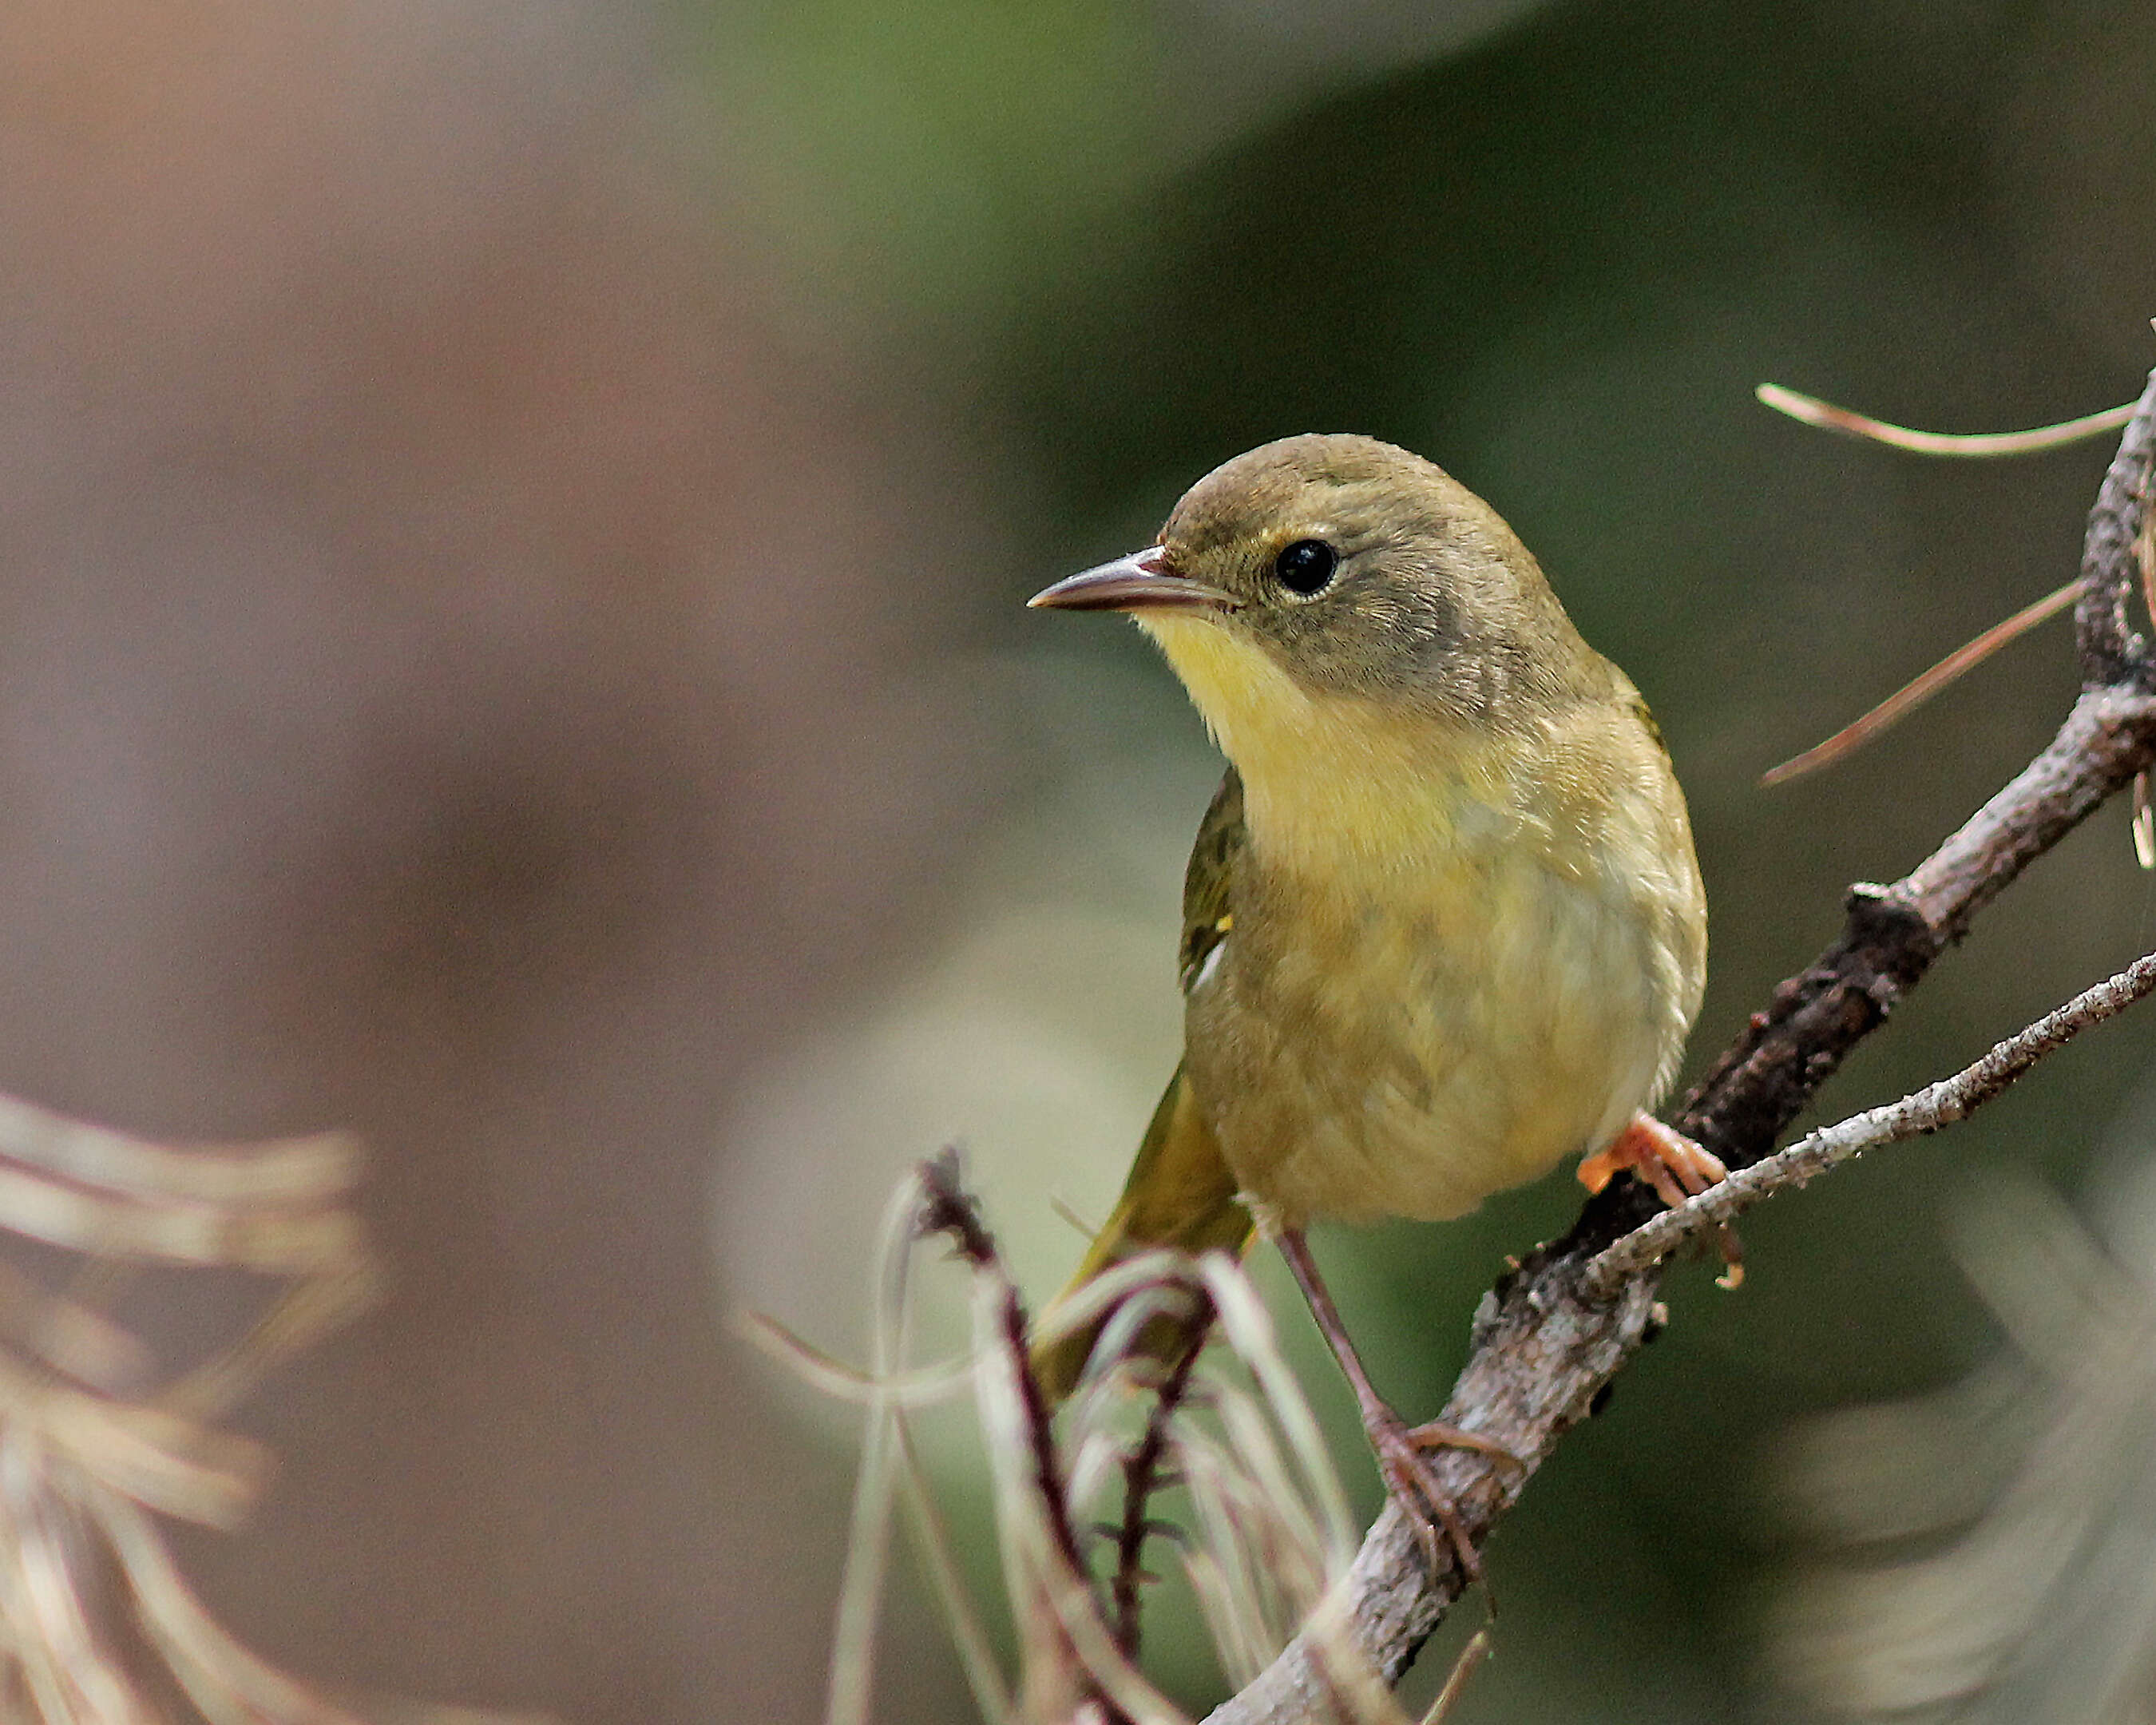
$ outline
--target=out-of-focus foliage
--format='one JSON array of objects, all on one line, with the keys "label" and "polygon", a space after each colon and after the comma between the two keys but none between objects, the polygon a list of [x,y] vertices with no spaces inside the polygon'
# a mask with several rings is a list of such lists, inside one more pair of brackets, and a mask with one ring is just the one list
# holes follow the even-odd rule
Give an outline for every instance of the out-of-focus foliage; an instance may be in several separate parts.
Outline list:
[{"label": "out-of-focus foliage", "polygon": [[2138,1128],[2114,1149],[2094,1235],[2041,1188],[2017,1182],[1963,1204],[1958,1247],[1968,1273],[2005,1330],[2008,1345],[1961,1380],[1920,1397],[1820,1415],[1795,1431],[1779,1456],[1791,1506],[1810,1538],[1848,1548],[1811,1574],[1778,1615],[1774,1650],[1796,1684],[1836,1712],[1861,1717],[2121,1724],[2147,1717],[2156,1686],[2155,1594],[2156,1455],[2148,1439],[2156,1405],[2156,1296],[2150,1289],[2156,1235],[2156,1167],[2149,1162],[2145,1094]]},{"label": "out-of-focus foliage", "polygon": [[[386,1304],[256,1404],[286,1472],[243,1538],[177,1542],[204,1598],[253,1646],[324,1680],[637,1725],[813,1712],[836,1585],[851,1439],[721,1336],[720,1307],[746,1301],[850,1352],[859,1270],[893,1171],[961,1137],[1022,1278],[1045,1289],[1078,1250],[1050,1195],[1099,1216],[1173,1058],[1176,877],[1215,765],[1168,676],[1117,624],[1023,615],[1015,602],[1057,573],[1142,542],[1184,485],[1247,444],[1301,429],[1359,429],[1418,446],[1491,497],[1543,558],[1573,614],[1653,700],[1691,796],[1715,918],[1699,1059],[1827,935],[1846,881],[1896,874],[2034,750],[2071,688],[2062,634],[2030,639],[1851,766],[1769,797],[1752,778],[2071,570],[2100,449],[1974,471],[1825,439],[1752,404],[1763,377],[1942,429],[2028,425],[2126,398],[2147,364],[2156,9],[2074,0],[1597,0],[1054,5],[251,0],[206,8],[23,0],[0,14],[0,1087],[163,1137],[239,1137],[347,1126],[369,1142]],[[1989,1322],[1939,1240],[1945,1194],[1970,1165],[2021,1163],[2068,1191],[2152,1033],[2131,1018],[1954,1136],[1838,1177],[1747,1225],[1752,1281],[1734,1297],[1679,1281],[1672,1332],[1543,1476],[1491,1554],[1504,1633],[1460,1717],[1722,1717],[1768,1705],[1751,1586],[1772,1558],[1753,1457],[1796,1414],[1940,1384],[1986,1350]],[[2100,819],[2008,896],[1822,1101],[1853,1108],[1943,1071],[2156,938],[2156,905],[2118,815]],[[1433,1406],[1501,1258],[1563,1223],[1573,1197],[1557,1178],[1452,1227],[1328,1237],[1319,1246],[1382,1384],[1411,1409]],[[899,1609],[883,1717],[946,1720],[964,1705],[958,1673],[917,1609]],[[1287,1343],[1366,1508],[1376,1488],[1320,1348],[1282,1302]],[[151,1315],[160,1348],[198,1340],[222,1316],[189,1304]],[[1168,1676],[1194,1705],[1214,1681],[1194,1654]]]},{"label": "out-of-focus foliage", "polygon": [[[0,1232],[59,1250],[69,1271],[58,1291],[12,1271],[0,1283],[0,1712],[24,1725],[107,1725],[181,1719],[281,1725],[355,1725],[381,1715],[362,1700],[346,1706],[268,1664],[233,1638],[196,1596],[172,1562],[158,1517],[228,1530],[239,1523],[259,1489],[268,1461],[259,1448],[214,1423],[270,1367],[365,1309],[376,1272],[350,1200],[360,1167],[355,1146],[333,1136],[244,1147],[157,1145],[0,1098]],[[141,1278],[170,1270],[252,1272],[285,1284],[238,1337],[182,1370],[159,1370],[147,1347],[110,1316],[110,1305]],[[416,1725],[510,1725],[506,1716],[391,1702],[388,1712]]]}]

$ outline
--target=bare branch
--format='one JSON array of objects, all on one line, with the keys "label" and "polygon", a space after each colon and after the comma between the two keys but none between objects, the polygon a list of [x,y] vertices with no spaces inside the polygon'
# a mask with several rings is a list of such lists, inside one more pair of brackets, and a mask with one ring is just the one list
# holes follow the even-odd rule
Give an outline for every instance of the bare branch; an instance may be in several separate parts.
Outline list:
[{"label": "bare branch", "polygon": [[[1016,1374],[1038,1486],[1055,1545],[1073,1574],[1082,1577],[1086,1573],[1072,1525],[1050,1409],[1028,1364],[1028,1322],[1016,1286],[1005,1277],[1003,1283],[1002,1319],[1005,1341],[1019,1366]],[[963,1189],[957,1155],[948,1149],[920,1165],[919,1178],[924,1195],[917,1228],[923,1235],[940,1232],[950,1235],[962,1255],[977,1270],[1001,1270],[994,1241],[980,1217],[977,1200]]]},{"label": "bare branch", "polygon": [[1140,1590],[1143,1547],[1147,1536],[1162,1527],[1147,1514],[1150,1498],[1162,1485],[1163,1465],[1168,1453],[1169,1427],[1183,1404],[1199,1358],[1216,1316],[1210,1296],[1198,1289],[1181,1350],[1158,1386],[1142,1439],[1125,1461],[1125,1505],[1122,1525],[1115,1530],[1116,1563],[1111,1585],[1116,1640],[1126,1659],[1136,1659],[1140,1636]]},{"label": "bare branch", "polygon": [[2152,413],[2152,396],[2156,396],[2156,377],[2152,377],[2102,481],[2086,535],[2081,574],[2087,584],[2076,610],[2085,687],[2121,683],[2133,677],[2146,681],[2149,670],[2148,645],[2133,636],[2127,620],[2127,598],[2139,567],[2138,551],[2147,516],[2152,456],[2156,451],[2156,413]]},{"label": "bare branch", "polygon": [[1591,1297],[1612,1293],[1625,1277],[1651,1267],[1702,1230],[1727,1223],[1764,1197],[1791,1185],[1802,1186],[1817,1174],[1870,1150],[1932,1132],[1959,1121],[2000,1093],[2042,1058],[2095,1024],[2113,1016],[2156,988],[2156,953],[2151,953],[2000,1043],[1974,1063],[1895,1102],[1868,1110],[1820,1130],[1732,1175],[1676,1209],[1666,1211],[1604,1250],[1588,1265],[1581,1284]]}]

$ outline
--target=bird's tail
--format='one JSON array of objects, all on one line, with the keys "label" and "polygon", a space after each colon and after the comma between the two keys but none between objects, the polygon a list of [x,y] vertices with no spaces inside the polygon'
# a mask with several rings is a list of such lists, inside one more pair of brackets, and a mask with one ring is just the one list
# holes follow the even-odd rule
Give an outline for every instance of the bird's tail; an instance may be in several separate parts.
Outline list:
[{"label": "bird's tail", "polygon": [[[1046,1310],[1050,1312],[1106,1270],[1146,1250],[1168,1246],[1194,1254],[1214,1249],[1242,1254],[1254,1238],[1255,1222],[1238,1197],[1239,1187],[1199,1108],[1183,1070],[1178,1066],[1152,1117],[1121,1198],[1069,1284]],[[1073,1389],[1106,1318],[1034,1348],[1033,1369],[1052,1408]],[[1140,1332],[1135,1351],[1166,1362],[1186,1339],[1177,1326],[1163,1318]]]}]

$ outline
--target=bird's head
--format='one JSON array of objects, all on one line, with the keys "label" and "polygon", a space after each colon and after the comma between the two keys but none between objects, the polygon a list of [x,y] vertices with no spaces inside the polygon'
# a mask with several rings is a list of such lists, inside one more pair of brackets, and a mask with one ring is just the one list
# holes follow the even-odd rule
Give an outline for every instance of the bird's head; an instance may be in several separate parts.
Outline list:
[{"label": "bird's head", "polygon": [[1153,546],[1057,583],[1030,600],[1034,607],[1128,611],[1158,641],[1215,730],[1233,732],[1235,709],[1295,701],[1368,703],[1399,713],[1462,722],[1492,720],[1522,706],[1543,710],[1585,691],[1594,658],[1575,634],[1530,555],[1494,510],[1433,464],[1398,447],[1354,434],[1303,434],[1261,446],[1229,461],[1199,481],[1178,504]]}]

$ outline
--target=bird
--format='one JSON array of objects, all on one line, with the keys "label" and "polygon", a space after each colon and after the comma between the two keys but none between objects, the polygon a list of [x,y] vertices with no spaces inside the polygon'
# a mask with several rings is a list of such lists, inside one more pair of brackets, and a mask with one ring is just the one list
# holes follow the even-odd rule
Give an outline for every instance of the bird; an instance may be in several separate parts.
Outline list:
[{"label": "bird", "polygon": [[[1634,683],[1580,637],[1528,550],[1491,506],[1429,459],[1365,435],[1312,433],[1268,443],[1225,462],[1187,491],[1151,546],[1055,583],[1029,601],[1034,608],[1127,613],[1165,654],[1227,763],[1186,870],[1179,960],[1185,1045],[1112,1213],[1050,1313],[1107,1269],[1154,1246],[1244,1252],[1260,1236],[1276,1243],[1353,1392],[1383,1478],[1431,1543],[1443,1527],[1471,1578],[1480,1571],[1426,1453],[1461,1445],[1517,1461],[1488,1438],[1435,1422],[1413,1429],[1374,1389],[1307,1245],[1312,1223],[1452,1219],[1576,1154],[1590,1190],[1630,1171],[1673,1205],[1724,1176],[1718,1159],[1647,1113],[1671,1084],[1705,984],[1707,911],[1685,801],[1661,732]],[[1072,1391],[1102,1326],[1099,1322],[1035,1343],[1030,1362],[1049,1406]],[[1170,1347],[1156,1323],[1137,1347]]]}]

